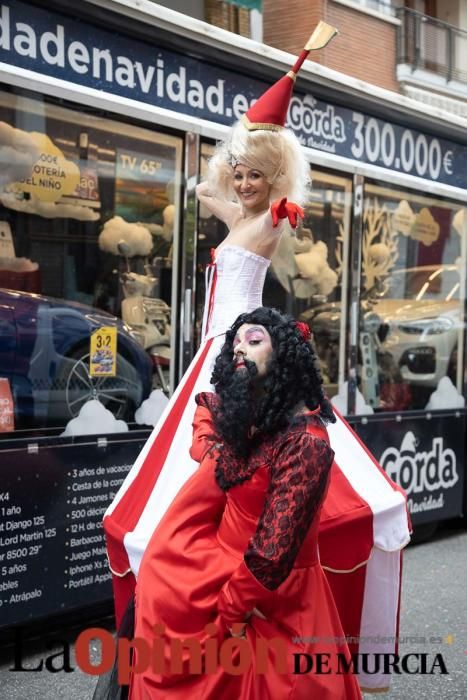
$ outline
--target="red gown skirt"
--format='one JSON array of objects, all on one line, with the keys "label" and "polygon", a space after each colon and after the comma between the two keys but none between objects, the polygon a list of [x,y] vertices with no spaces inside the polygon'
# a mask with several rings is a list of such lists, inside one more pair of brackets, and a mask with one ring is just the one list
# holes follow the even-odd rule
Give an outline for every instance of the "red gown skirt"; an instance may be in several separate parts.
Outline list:
[{"label": "red gown skirt", "polygon": [[[229,635],[217,613],[217,601],[220,590],[242,561],[249,540],[256,529],[270,477],[267,467],[259,467],[251,479],[231,489],[226,495],[215,482],[213,458],[206,456],[200,467],[183,487],[157,528],[143,556],[136,589],[136,615],[135,638],[146,642],[155,651],[149,666],[136,650],[136,671],[131,678],[130,700],[286,700],[351,700],[361,697],[356,676],[345,671],[344,661],[349,662],[349,652],[329,584],[319,562],[317,546],[318,513],[301,548],[291,573],[264,606],[259,606],[266,619],[252,616],[247,627],[247,638],[241,649]],[[221,662],[213,664],[211,655],[213,649],[222,649]],[[322,660],[321,674],[316,671],[317,653]],[[179,640],[188,640],[185,650],[180,651]],[[197,653],[187,651],[190,644],[196,645]],[[242,672],[236,673],[234,667],[240,663]],[[194,458],[197,447],[191,449]]]}]

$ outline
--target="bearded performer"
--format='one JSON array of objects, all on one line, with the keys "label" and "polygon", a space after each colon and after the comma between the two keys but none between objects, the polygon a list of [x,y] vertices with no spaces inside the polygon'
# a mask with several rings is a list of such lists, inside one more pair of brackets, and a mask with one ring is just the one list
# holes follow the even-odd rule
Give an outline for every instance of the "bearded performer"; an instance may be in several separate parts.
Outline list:
[{"label": "bearded performer", "polygon": [[[260,306],[265,275],[280,238],[284,219],[294,227],[304,211],[300,207],[306,200],[309,168],[303,150],[293,133],[284,127],[296,73],[311,49],[325,45],[336,31],[321,22],[291,71],[270,88],[229,132],[208,165],[208,181],[198,186],[197,193],[201,202],[228,226],[229,234],[216,251],[206,296],[203,341],[193,361],[182,379],[148,441],[104,517],[108,556],[113,578],[117,625],[133,592],[142,555],[154,530],[179,490],[199,465],[188,457],[191,441],[191,427],[196,408],[195,394],[213,389],[210,382],[213,364],[225,340],[225,333],[238,314]],[[321,559],[330,581],[346,634],[356,638],[363,635],[367,641],[356,644],[354,650],[369,651],[375,648],[368,639],[377,635],[387,637],[396,634],[400,577],[400,550],[409,540],[405,500],[342,418],[337,415],[337,422],[330,427],[331,444],[336,455],[333,475],[321,518],[320,539]],[[377,644],[378,651],[394,651],[394,643]],[[373,687],[380,687],[380,679],[376,673],[367,680]]]},{"label": "bearded performer", "polygon": [[[177,495],[151,538],[141,563],[136,590],[135,640],[137,644],[130,687],[130,700],[180,700],[191,697],[206,700],[293,700],[308,697],[354,700],[361,697],[356,675],[342,669],[343,661],[350,663],[350,656],[328,581],[319,563],[317,539],[320,510],[327,489],[333,457],[325,424],[336,420],[324,393],[308,327],[271,309],[263,308],[241,315],[231,327],[214,368],[212,380],[216,393],[198,394],[191,455],[200,466]],[[326,655],[326,673],[303,672],[304,665],[317,654]],[[152,649],[155,637],[163,639],[163,652],[158,645],[157,660],[148,665],[144,645]],[[206,641],[216,642],[222,653],[206,653]],[[231,636],[243,640],[243,661],[239,655],[241,644]]]}]

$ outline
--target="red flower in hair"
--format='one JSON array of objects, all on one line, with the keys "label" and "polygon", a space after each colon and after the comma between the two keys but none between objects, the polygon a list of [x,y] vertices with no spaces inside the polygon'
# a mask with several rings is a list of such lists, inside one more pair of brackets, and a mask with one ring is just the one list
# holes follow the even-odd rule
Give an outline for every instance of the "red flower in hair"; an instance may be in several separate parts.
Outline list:
[{"label": "red flower in hair", "polygon": [[295,324],[296,327],[304,341],[309,341],[311,338],[311,333],[309,327],[306,323],[300,321],[296,321]]}]

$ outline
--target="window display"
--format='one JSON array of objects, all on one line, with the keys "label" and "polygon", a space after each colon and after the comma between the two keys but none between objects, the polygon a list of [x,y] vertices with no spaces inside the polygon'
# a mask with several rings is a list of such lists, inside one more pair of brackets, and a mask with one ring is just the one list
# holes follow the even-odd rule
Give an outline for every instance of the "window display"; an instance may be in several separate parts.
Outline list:
[{"label": "window display", "polygon": [[320,361],[326,393],[332,398],[346,379],[346,335],[348,264],[348,246],[350,231],[352,199],[352,182],[350,178],[312,169],[312,187],[302,227],[294,234],[284,235],[271,265],[264,297],[265,304],[282,308],[293,316],[301,319],[309,325]]},{"label": "window display", "polygon": [[465,250],[461,220],[463,208],[451,202],[373,183],[366,183],[363,218],[361,301],[360,316],[360,388],[368,404],[376,410],[393,411],[430,408],[455,408],[462,393],[462,355],[464,330]]},{"label": "window display", "polygon": [[[2,378],[8,378],[14,405],[16,429],[62,429],[90,399],[97,399],[118,419],[133,423],[135,411],[154,385],[168,393],[172,335],[172,261],[178,238],[182,139],[74,109],[67,109],[35,99],[5,92],[0,94],[0,284],[1,290],[0,353],[7,362],[2,362]],[[91,373],[90,338],[102,328],[116,328],[116,351],[106,373]],[[111,349],[99,348],[100,358]]]}]

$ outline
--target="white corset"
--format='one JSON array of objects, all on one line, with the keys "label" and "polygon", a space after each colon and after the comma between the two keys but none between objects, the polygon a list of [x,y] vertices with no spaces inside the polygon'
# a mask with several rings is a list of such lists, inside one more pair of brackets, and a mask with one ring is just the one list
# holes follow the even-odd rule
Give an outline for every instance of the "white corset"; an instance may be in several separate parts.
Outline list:
[{"label": "white corset", "polygon": [[[270,260],[238,246],[226,244],[222,247],[216,258],[216,279],[214,285],[214,278],[212,274],[207,290],[203,326],[203,340],[225,333],[241,313],[250,312],[262,305],[262,293],[267,270],[270,264]],[[210,306],[212,308],[211,317],[208,322],[207,333],[206,328]],[[209,302],[213,293],[213,301]]]}]

